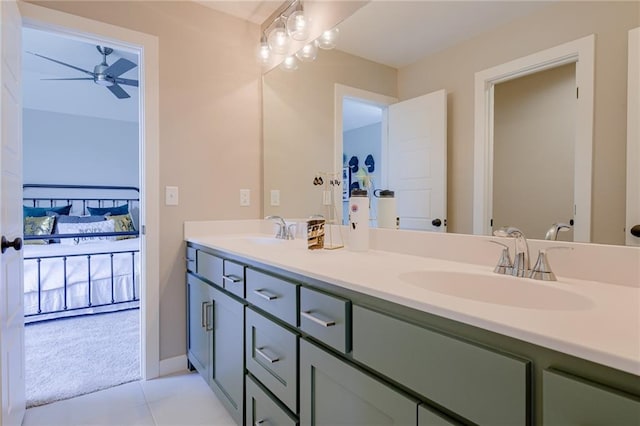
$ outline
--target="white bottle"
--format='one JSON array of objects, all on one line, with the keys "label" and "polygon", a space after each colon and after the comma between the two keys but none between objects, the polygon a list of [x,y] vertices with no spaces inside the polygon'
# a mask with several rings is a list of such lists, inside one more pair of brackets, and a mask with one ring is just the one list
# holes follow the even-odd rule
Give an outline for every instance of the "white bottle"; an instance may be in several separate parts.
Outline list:
[{"label": "white bottle", "polygon": [[398,229],[398,224],[396,202],[394,195],[394,191],[388,190],[375,190],[374,195],[379,198],[377,203],[378,209],[377,223],[379,228]]},{"label": "white bottle", "polygon": [[369,200],[366,190],[356,189],[352,190],[349,202],[349,218],[348,241],[347,248],[352,251],[365,251],[369,249]]}]

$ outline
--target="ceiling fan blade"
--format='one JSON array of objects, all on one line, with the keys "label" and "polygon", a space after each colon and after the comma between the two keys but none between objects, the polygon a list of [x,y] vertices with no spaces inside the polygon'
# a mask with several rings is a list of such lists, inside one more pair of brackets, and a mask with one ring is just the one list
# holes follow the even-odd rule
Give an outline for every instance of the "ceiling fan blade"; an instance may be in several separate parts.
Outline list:
[{"label": "ceiling fan blade", "polygon": [[127,79],[121,78],[115,78],[114,81],[118,84],[132,86],[138,87],[140,85],[139,84],[138,80]]},{"label": "ceiling fan blade", "polygon": [[82,72],[89,75],[94,76],[94,73],[90,71],[71,65],[42,55],[32,52],[26,52],[34,55],[48,60],[59,64]]},{"label": "ceiling fan blade", "polygon": [[124,58],[120,58],[114,63],[110,66],[104,70],[104,73],[112,77],[117,77],[133,68],[137,66],[136,64]]},{"label": "ceiling fan blade", "polygon": [[45,78],[40,80],[88,80],[92,81],[95,79],[91,77],[86,77],[88,78]]},{"label": "ceiling fan blade", "polygon": [[117,98],[122,99],[126,98],[130,98],[130,95],[123,89],[117,84],[113,84],[113,85],[107,87]]}]

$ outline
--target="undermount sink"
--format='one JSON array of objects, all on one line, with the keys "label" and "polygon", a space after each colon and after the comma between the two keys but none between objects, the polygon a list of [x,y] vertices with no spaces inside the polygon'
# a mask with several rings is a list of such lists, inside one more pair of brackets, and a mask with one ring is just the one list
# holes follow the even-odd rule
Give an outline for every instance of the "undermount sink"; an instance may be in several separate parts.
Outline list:
[{"label": "undermount sink", "polygon": [[431,270],[419,270],[403,273],[399,275],[400,280],[410,285],[441,294],[487,303],[525,308],[547,310],[586,310],[595,306],[591,300],[583,296],[561,289],[562,284],[558,282],[541,282],[528,279],[496,274],[482,274],[453,271]]}]

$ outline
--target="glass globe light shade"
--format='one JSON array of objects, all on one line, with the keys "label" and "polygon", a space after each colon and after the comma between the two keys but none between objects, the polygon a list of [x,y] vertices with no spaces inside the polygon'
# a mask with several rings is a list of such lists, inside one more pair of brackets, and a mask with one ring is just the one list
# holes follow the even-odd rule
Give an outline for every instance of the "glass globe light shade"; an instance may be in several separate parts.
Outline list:
[{"label": "glass globe light shade", "polygon": [[287,54],[290,44],[290,39],[288,35],[284,24],[281,18],[278,21],[278,22],[274,28],[269,32],[267,39],[268,45],[271,50],[276,54]]},{"label": "glass globe light shade", "polygon": [[330,30],[324,31],[321,36],[317,39],[318,43],[318,47],[325,49],[331,49],[335,48],[339,33],[339,29],[337,27]]},{"label": "glass globe light shade", "polygon": [[280,66],[282,70],[289,71],[293,71],[297,69],[298,68],[298,64],[296,58],[293,56],[287,56],[281,64]]},{"label": "glass globe light shade", "polygon": [[309,36],[309,24],[308,20],[304,14],[303,10],[297,10],[290,15],[287,20],[286,25],[287,31],[289,35],[293,40],[302,41],[306,40]]},{"label": "glass globe light shade", "polygon": [[316,42],[312,41],[304,46],[304,47],[295,53],[295,55],[300,61],[307,62],[311,62],[315,60],[317,56],[318,51]]},{"label": "glass globe light shade", "polygon": [[270,63],[271,57],[271,51],[265,38],[262,39],[258,47],[257,54],[257,56],[258,60],[261,65],[266,65]]}]

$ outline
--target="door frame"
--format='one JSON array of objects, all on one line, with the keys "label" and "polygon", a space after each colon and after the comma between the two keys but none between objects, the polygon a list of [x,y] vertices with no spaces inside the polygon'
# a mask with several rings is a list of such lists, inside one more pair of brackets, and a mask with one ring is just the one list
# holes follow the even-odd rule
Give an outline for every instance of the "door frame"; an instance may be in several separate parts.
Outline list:
[{"label": "door frame", "polygon": [[146,380],[158,377],[160,373],[159,322],[159,244],[159,136],[159,42],[156,36],[57,11],[28,3],[20,2],[19,6],[23,19],[23,26],[54,32],[84,39],[112,42],[139,54],[140,84],[139,132],[140,166],[140,196],[141,200],[140,215],[141,241],[141,284],[142,288],[141,309],[141,376]]},{"label": "door frame", "polygon": [[474,154],[474,169],[473,234],[491,235],[492,229],[490,222],[492,216],[493,156],[493,148],[494,88],[496,84],[570,63],[576,63],[576,86],[580,89],[576,107],[574,201],[575,209],[574,242],[590,242],[591,230],[591,217],[593,141],[595,44],[595,35],[588,36],[523,57],[476,73],[475,78]]},{"label": "door frame", "polygon": [[630,232],[631,227],[640,223],[640,172],[637,167],[640,162],[640,124],[638,120],[640,113],[640,26],[629,31],[628,40],[628,75],[627,132],[627,151],[626,220],[625,233],[627,246],[640,246],[640,237],[634,237]]},{"label": "door frame", "polygon": [[[388,153],[388,119],[387,106],[398,102],[397,98],[337,83],[334,86],[334,171],[338,176],[342,176],[343,162],[343,99],[348,98],[380,107],[383,109],[382,113],[381,158],[380,160],[381,164],[386,164]],[[343,216],[342,208],[336,208],[337,216],[336,218],[337,224],[342,224]],[[386,187],[388,177],[383,174],[381,177],[381,187]]]}]

